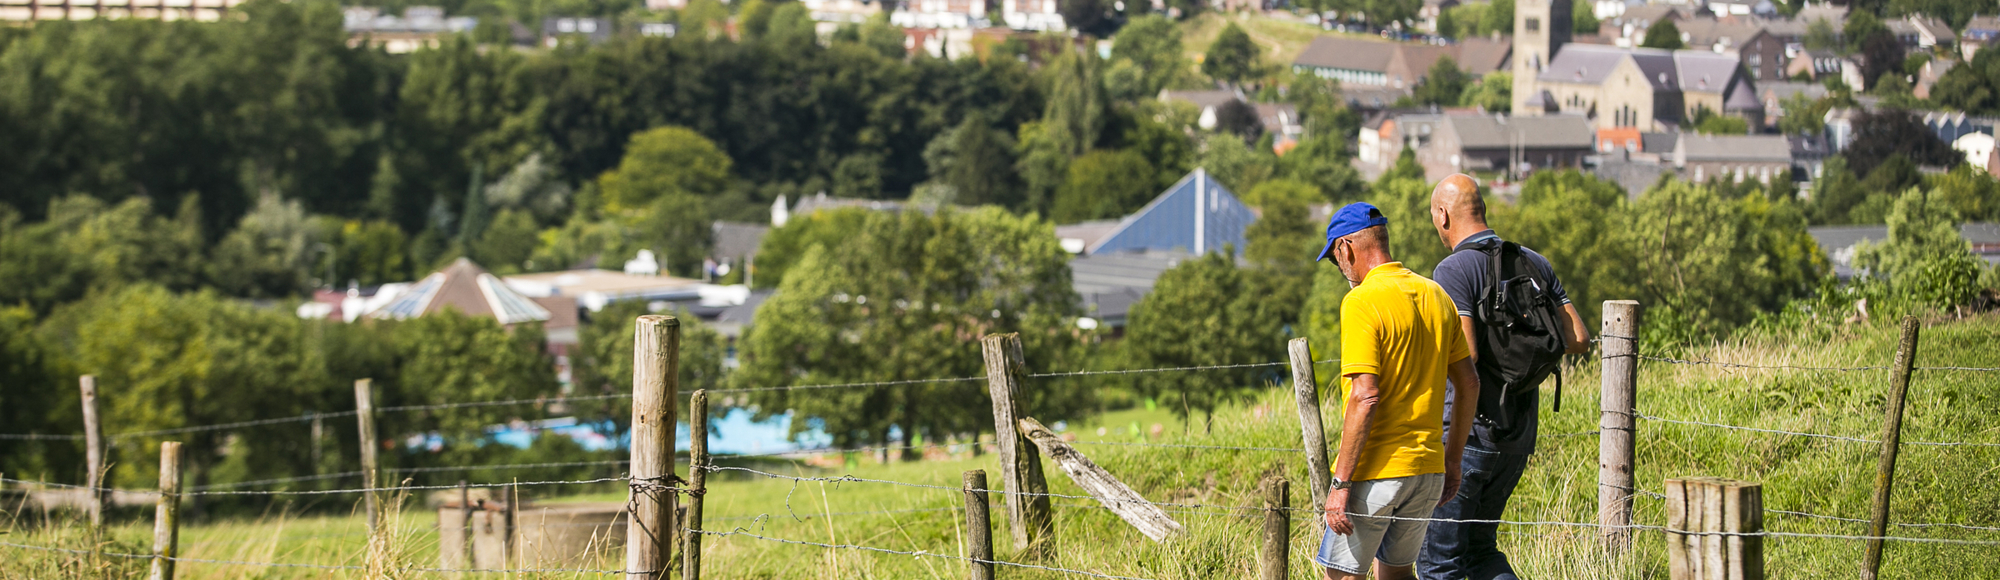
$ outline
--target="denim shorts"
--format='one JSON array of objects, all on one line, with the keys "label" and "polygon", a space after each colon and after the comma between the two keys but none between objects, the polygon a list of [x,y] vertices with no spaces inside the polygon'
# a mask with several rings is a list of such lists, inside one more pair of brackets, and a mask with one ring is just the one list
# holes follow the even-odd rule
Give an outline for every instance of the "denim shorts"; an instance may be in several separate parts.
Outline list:
[{"label": "denim shorts", "polygon": [[1349,488],[1346,510],[1354,529],[1352,535],[1339,535],[1326,528],[1315,560],[1320,566],[1351,574],[1366,574],[1372,559],[1389,566],[1409,566],[1416,562],[1425,539],[1428,522],[1384,518],[1429,518],[1439,502],[1444,486],[1444,473],[1434,473],[1388,479],[1357,481]]}]

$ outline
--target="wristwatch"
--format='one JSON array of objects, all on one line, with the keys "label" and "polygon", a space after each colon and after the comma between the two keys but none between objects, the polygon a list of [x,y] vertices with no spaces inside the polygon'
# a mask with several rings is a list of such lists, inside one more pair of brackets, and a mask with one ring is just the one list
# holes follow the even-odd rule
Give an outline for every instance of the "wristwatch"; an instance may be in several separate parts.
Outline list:
[{"label": "wristwatch", "polygon": [[1336,490],[1343,490],[1348,489],[1352,486],[1352,482],[1348,481],[1343,481],[1337,478],[1333,478],[1329,489]]}]

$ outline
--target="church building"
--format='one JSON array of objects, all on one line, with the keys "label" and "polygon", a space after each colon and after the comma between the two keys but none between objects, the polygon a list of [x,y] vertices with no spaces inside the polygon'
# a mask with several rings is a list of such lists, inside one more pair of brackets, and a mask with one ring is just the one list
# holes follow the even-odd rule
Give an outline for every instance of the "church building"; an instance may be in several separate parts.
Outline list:
[{"label": "church building", "polygon": [[1649,133],[1691,125],[1704,108],[1716,114],[1746,118],[1754,128],[1762,122],[1763,107],[1752,81],[1735,57],[1704,50],[1668,50],[1571,43],[1571,0],[1518,0],[1516,6],[1512,110],[1516,116],[1573,115],[1586,117],[1596,129],[1634,128]]}]

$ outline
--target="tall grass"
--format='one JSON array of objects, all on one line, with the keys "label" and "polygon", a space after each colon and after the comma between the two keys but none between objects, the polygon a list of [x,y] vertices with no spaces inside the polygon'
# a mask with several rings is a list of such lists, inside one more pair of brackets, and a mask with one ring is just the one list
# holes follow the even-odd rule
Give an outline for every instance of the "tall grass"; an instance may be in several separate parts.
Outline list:
[{"label": "tall grass", "polygon": [[[1088,445],[1077,447],[1150,500],[1206,506],[1169,511],[1188,532],[1165,543],[1153,543],[1090,500],[1056,499],[1057,554],[1034,564],[1130,577],[1174,579],[1254,577],[1262,514],[1229,508],[1259,506],[1256,482],[1273,473],[1293,480],[1292,506],[1309,505],[1303,459],[1298,453]],[[786,539],[951,556],[965,554],[961,493],[861,482],[793,482],[725,472],[710,478],[706,527]],[[1640,488],[1657,492],[1666,477],[1717,476],[1763,482],[1766,507],[1851,518],[1866,517],[1878,449],[1875,445],[1640,421],[1636,473]],[[1837,372],[1739,369],[1646,362],[1641,363],[1638,409],[1653,416],[1874,439],[1879,437],[1887,371]],[[268,516],[252,520],[204,523],[183,530],[183,553],[192,558],[370,566],[370,573],[196,564],[182,565],[182,578],[474,578],[500,575],[408,573],[403,568],[436,566],[435,516],[408,508],[387,519],[401,536],[371,551],[361,518]],[[1597,369],[1588,361],[1567,375],[1564,410],[1552,412],[1544,396],[1542,441],[1505,517],[1512,521],[1595,522],[1596,502]],[[1903,447],[1892,520],[2000,526],[2000,448]],[[740,535],[704,539],[708,578],[958,578],[965,563],[951,559],[779,544]],[[1618,558],[1604,555],[1593,527],[1506,525],[1499,541],[1525,578],[1662,579],[1666,573],[1662,534],[1636,531],[1633,549]],[[1904,441],[2000,441],[2000,373],[1920,371],[1910,387]],[[1246,405],[1218,412],[1211,433],[1181,428],[1160,412],[1127,411],[1099,422],[1070,428],[1081,440],[1130,441],[1128,423],[1169,423],[1152,442],[1249,447],[1297,447],[1301,436],[1288,389],[1270,389]],[[1895,327],[1884,323],[1842,328],[1823,340],[1753,337],[1679,353],[1685,357],[1752,364],[1879,367],[1893,359]],[[1883,578],[2000,578],[2000,548],[1890,543]],[[1854,576],[1864,545],[1853,540],[1774,537],[1766,540],[1767,570],[1774,579]],[[1924,332],[1917,364],[2000,367],[2000,319],[1988,318],[1930,325]],[[991,455],[934,461],[875,463],[830,470],[799,464],[758,466],[775,472],[820,476],[850,473],[859,477],[956,488],[965,469],[985,469],[996,486],[999,471]],[[86,557],[0,548],[0,578],[97,578]],[[27,525],[24,518],[0,540],[81,549],[89,544],[77,525]],[[1318,520],[1299,512],[1292,521],[1292,578],[1317,578],[1311,559],[1321,535]],[[1768,514],[1765,526],[1774,531],[1863,535],[1861,524]],[[2000,533],[1941,528],[1897,528],[1892,535],[2000,541]],[[143,521],[111,529],[109,543],[134,554],[149,547]],[[992,503],[997,558],[1027,562],[1008,539],[1004,502]],[[1663,524],[1662,501],[1644,495],[1635,501],[1638,524]],[[1076,578],[1055,571],[1001,567],[1009,579]],[[1052,493],[1083,495],[1059,470],[1047,469]],[[144,565],[112,562],[105,577],[140,578]],[[608,549],[586,567],[615,570],[623,565],[619,550]],[[616,493],[542,500],[623,501]],[[1337,423],[1339,401],[1326,401],[1323,415]],[[583,574],[530,574],[537,578],[599,578]]]}]

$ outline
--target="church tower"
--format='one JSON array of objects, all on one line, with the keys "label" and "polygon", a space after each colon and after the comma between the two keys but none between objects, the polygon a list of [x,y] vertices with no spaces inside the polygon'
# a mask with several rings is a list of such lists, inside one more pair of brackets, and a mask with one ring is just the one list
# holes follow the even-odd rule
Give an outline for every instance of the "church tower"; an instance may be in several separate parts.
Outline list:
[{"label": "church tower", "polygon": [[1512,112],[1517,115],[1526,114],[1540,114],[1540,110],[1530,111],[1526,103],[1540,92],[1536,79],[1561,47],[1569,42],[1572,34],[1573,0],[1516,0],[1512,60]]}]

